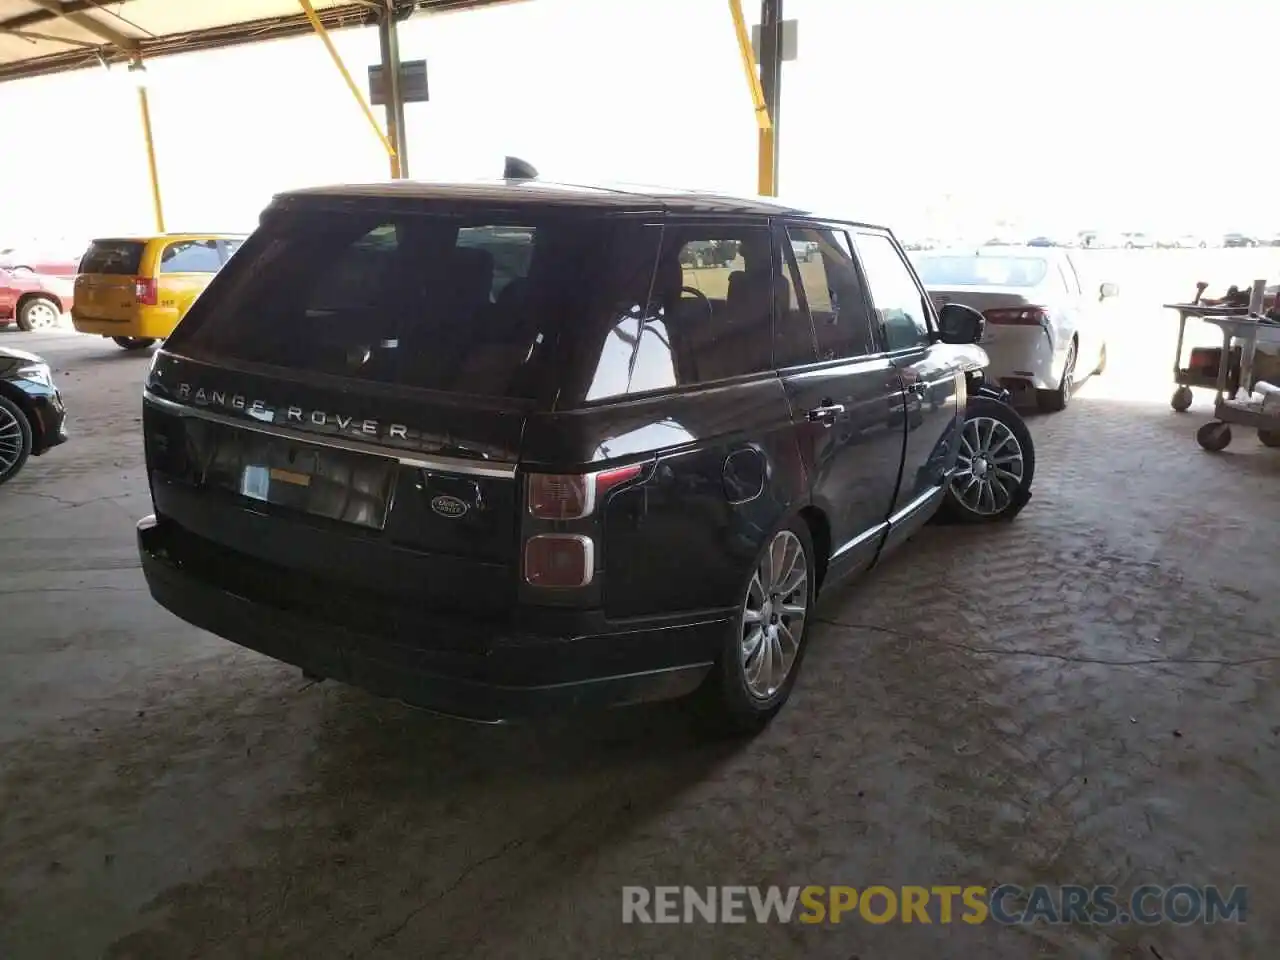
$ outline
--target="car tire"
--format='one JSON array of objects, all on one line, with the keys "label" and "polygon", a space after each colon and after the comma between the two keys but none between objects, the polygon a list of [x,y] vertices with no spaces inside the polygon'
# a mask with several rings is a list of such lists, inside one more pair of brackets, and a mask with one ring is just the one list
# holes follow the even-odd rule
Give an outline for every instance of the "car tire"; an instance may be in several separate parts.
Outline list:
[{"label": "car tire", "polygon": [[940,519],[966,523],[1008,522],[1015,518],[1030,500],[1035,471],[1035,455],[1032,437],[1021,415],[1008,404],[983,397],[974,397],[967,405],[961,430],[960,453],[956,471],[949,481],[939,513]]},{"label": "car tire", "polygon": [[1066,365],[1060,383],[1056,389],[1037,391],[1037,403],[1040,409],[1045,412],[1062,412],[1069,404],[1073,393],[1075,368],[1078,357],[1078,344],[1074,339],[1070,347]]},{"label": "car tire", "polygon": [[151,346],[156,342],[155,338],[117,336],[112,338],[113,342],[118,346],[127,351],[136,351],[145,349]]},{"label": "car tire", "polygon": [[1197,441],[1202,448],[1209,452],[1222,452],[1232,441],[1232,432],[1229,425],[1220,421],[1212,421],[1202,426],[1197,432]]},{"label": "car tire", "polygon": [[39,329],[47,329],[56,326],[61,313],[60,306],[53,299],[42,296],[33,296],[23,301],[17,313],[17,324],[20,330],[27,332]]},{"label": "car tire", "polygon": [[[811,532],[804,520],[796,516],[770,535],[743,581],[738,613],[727,631],[718,660],[697,695],[699,718],[704,732],[724,736],[751,736],[763,730],[789,699],[805,654],[814,605],[817,569]],[[765,676],[761,657],[782,657],[782,675]],[[805,564],[800,578],[796,564]]]},{"label": "car tire", "polygon": [[1258,440],[1264,445],[1271,448],[1280,448],[1280,430],[1258,429]]},{"label": "car tire", "polygon": [[33,436],[30,422],[23,410],[6,397],[0,395],[0,484],[4,484],[19,473],[30,455],[33,443]]}]

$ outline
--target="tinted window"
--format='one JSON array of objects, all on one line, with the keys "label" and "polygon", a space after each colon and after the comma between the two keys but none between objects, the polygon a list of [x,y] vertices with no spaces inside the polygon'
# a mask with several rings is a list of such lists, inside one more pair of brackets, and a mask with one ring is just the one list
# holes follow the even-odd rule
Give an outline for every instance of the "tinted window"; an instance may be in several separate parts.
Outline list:
[{"label": "tinted window", "polygon": [[481,212],[462,220],[424,215],[272,210],[246,245],[218,274],[170,342],[174,348],[205,355],[458,393],[527,398],[572,394],[561,371],[551,371],[552,352],[562,348],[589,370],[596,366],[605,329],[638,308],[644,315],[661,231],[628,221],[569,215],[529,215],[523,223],[504,222],[511,213]]},{"label": "tinted window", "polygon": [[660,254],[647,304],[639,304],[639,313],[624,313],[605,348],[620,358],[629,351],[626,380],[605,370],[621,370],[620,359],[602,366],[586,395],[589,399],[711,381],[768,370],[772,366],[771,315],[774,281],[768,228],[764,227],[719,228],[671,223],[663,230]]},{"label": "tinted window", "polygon": [[851,255],[846,233],[825,228],[789,228],[788,232],[796,262],[796,268],[811,318],[818,357],[823,360],[865,355],[874,351],[865,297],[860,277]]},{"label": "tinted window", "polygon": [[888,236],[877,234],[858,234],[856,241],[887,349],[895,350],[929,344],[929,331],[924,297],[916,284],[910,268]]},{"label": "tinted window", "polygon": [[922,282],[931,286],[955,286],[982,285],[1030,287],[1040,284],[1048,274],[1049,266],[1044,258],[959,255],[926,255],[915,258],[916,268]]},{"label": "tinted window", "polygon": [[79,273],[86,274],[138,275],[144,244],[138,241],[108,239],[93,241],[82,258],[79,267]]},{"label": "tinted window", "polygon": [[168,244],[161,255],[160,273],[215,273],[220,269],[222,262],[215,240],[194,240]]}]

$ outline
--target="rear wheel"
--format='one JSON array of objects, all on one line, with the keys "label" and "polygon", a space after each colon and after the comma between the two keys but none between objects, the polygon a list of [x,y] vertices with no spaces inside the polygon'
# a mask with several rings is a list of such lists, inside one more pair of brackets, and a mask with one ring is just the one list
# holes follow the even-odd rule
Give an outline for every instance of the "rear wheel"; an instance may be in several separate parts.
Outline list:
[{"label": "rear wheel", "polygon": [[156,342],[154,338],[117,336],[112,338],[113,342],[123,349],[130,351],[135,351],[148,348]]},{"label": "rear wheel", "polygon": [[803,656],[808,633],[807,618],[815,596],[815,564],[811,533],[802,519],[794,518],[771,537],[754,564],[743,590],[738,614],[722,648],[718,664],[699,693],[705,716],[717,733],[752,734],[761,731],[783,706],[792,691]]},{"label": "rear wheel", "polygon": [[18,327],[22,330],[28,332],[35,330],[48,329],[57,325],[61,314],[59,307],[52,299],[40,296],[25,299],[18,308],[17,321]]},{"label": "rear wheel", "polygon": [[1071,399],[1074,386],[1074,377],[1077,358],[1078,344],[1073,340],[1069,348],[1064,371],[1058,387],[1054,389],[1037,391],[1037,403],[1040,409],[1046,412],[1059,412],[1066,409]]},{"label": "rear wheel", "polygon": [[30,423],[25,414],[17,405],[5,397],[0,396],[0,485],[17,475],[26,462],[32,447],[33,437]]},{"label": "rear wheel", "polygon": [[1029,431],[1021,416],[1012,407],[999,401],[978,397],[969,402],[961,432],[959,457],[956,470],[947,488],[941,511],[944,518],[970,523],[984,523],[1012,520],[1028,502],[1035,469],[1034,445]]},{"label": "rear wheel", "polygon": [[1280,430],[1259,429],[1258,434],[1259,441],[1266,446],[1274,448],[1280,447]]}]

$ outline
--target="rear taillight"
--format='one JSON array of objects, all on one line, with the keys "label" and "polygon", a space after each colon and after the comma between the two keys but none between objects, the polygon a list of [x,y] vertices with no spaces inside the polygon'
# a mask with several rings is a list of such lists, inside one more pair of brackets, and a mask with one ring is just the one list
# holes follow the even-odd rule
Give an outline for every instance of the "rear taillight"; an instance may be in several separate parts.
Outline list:
[{"label": "rear taillight", "polygon": [[154,278],[136,277],[134,293],[137,304],[142,305],[157,305],[157,283]]},{"label": "rear taillight", "polygon": [[590,516],[608,491],[640,475],[644,465],[636,464],[595,473],[576,475],[548,474],[530,474],[528,478],[527,508],[531,516],[542,520],[574,520]]},{"label": "rear taillight", "polygon": [[594,575],[594,542],[590,537],[576,534],[540,534],[529,538],[525,543],[523,562],[524,578],[530,585],[549,588],[579,588],[589,585]]},{"label": "rear taillight", "polygon": [[1047,327],[1049,323],[1049,313],[1045,308],[1036,306],[1022,307],[996,308],[985,310],[984,315],[988,323],[997,325],[1036,326]]}]

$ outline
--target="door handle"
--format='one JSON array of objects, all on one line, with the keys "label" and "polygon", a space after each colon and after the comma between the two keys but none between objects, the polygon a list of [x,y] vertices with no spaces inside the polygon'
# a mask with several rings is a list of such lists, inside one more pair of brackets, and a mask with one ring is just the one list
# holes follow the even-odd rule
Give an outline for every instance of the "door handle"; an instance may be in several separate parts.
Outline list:
[{"label": "door handle", "polygon": [[836,420],[846,412],[843,404],[828,403],[811,409],[807,413],[807,419],[811,422],[819,422],[826,426],[833,426]]}]

